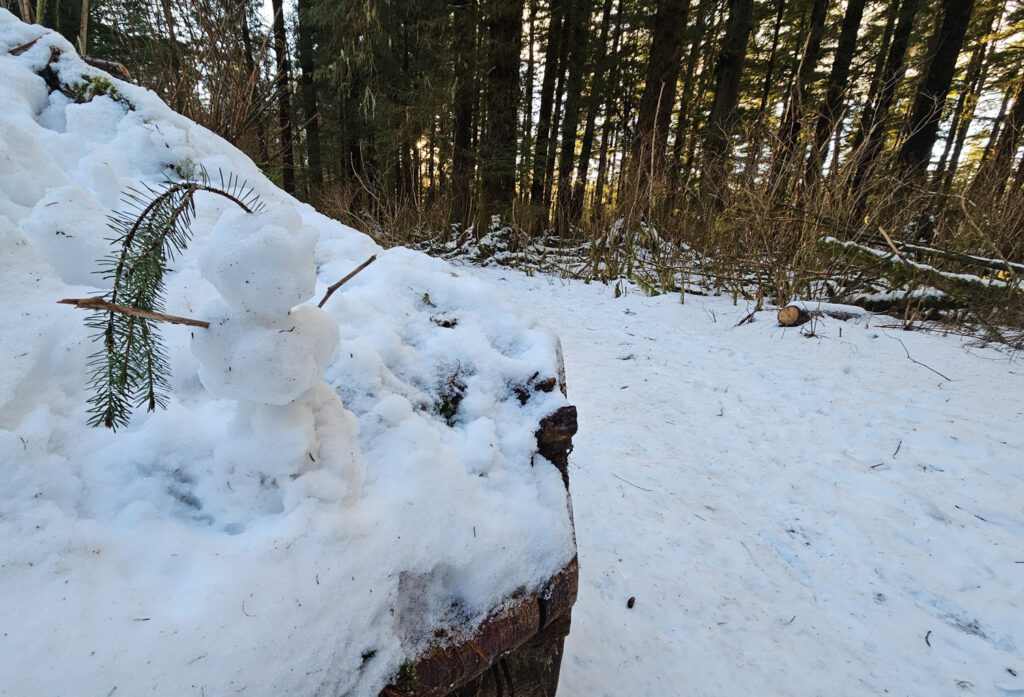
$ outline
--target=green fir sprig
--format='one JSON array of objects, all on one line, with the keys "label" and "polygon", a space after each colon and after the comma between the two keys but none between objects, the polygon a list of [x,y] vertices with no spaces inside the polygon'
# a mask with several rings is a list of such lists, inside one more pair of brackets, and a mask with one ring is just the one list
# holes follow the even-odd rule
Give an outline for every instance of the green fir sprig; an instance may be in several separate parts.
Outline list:
[{"label": "green fir sprig", "polygon": [[[218,185],[212,185],[205,171],[184,181],[169,181],[160,187],[130,188],[122,198],[125,208],[108,217],[108,224],[116,234],[110,241],[116,249],[101,262],[100,274],[113,281],[112,290],[102,298],[109,303],[152,313],[163,313],[164,277],[170,261],[184,250],[192,237],[191,226],[195,213],[195,195],[200,192],[209,192],[231,200],[248,213],[259,212],[264,206],[255,191],[234,175],[220,173]],[[145,406],[149,411],[166,407],[170,371],[164,346],[153,319],[106,308],[85,320],[102,342],[102,348],[90,357],[90,425],[116,429],[129,423],[132,408]]]}]

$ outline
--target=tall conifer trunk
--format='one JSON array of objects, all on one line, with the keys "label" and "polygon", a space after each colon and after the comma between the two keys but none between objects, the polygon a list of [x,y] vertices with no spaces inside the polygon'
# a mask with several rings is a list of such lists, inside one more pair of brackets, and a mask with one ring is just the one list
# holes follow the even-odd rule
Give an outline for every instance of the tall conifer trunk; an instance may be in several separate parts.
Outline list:
[{"label": "tall conifer trunk", "polygon": [[909,135],[898,155],[899,166],[908,174],[917,177],[922,177],[927,166],[937,137],[939,123],[952,82],[958,56],[962,49],[975,0],[942,0],[944,12],[935,53],[931,61],[927,74],[917,90],[907,128]]},{"label": "tall conifer trunk", "polygon": [[828,80],[823,108],[816,119],[814,143],[809,158],[806,173],[806,181],[808,186],[815,184],[821,176],[827,152],[830,136],[836,129],[846,110],[845,97],[849,79],[850,68],[855,52],[858,32],[863,16],[865,0],[848,0],[839,39]]},{"label": "tall conifer trunk", "polygon": [[652,40],[644,89],[640,103],[630,156],[633,161],[632,169],[638,177],[638,184],[642,187],[650,186],[651,179],[660,172],[665,161],[665,153],[672,110],[675,103],[676,85],[681,65],[683,41],[690,0],[658,0],[652,31]]},{"label": "tall conifer trunk", "polygon": [[283,11],[282,0],[271,0],[274,14],[273,28],[274,40],[274,49],[278,72],[275,84],[279,105],[279,128],[282,157],[282,184],[285,191],[290,194],[295,194],[293,139],[293,133],[290,100],[290,67],[287,52],[287,42]]},{"label": "tall conifer trunk", "polygon": [[884,143],[889,111],[895,98],[896,89],[904,74],[906,54],[919,0],[902,0],[895,28],[880,83],[877,103],[873,106],[866,107],[860,130],[858,134],[863,143],[862,152],[856,141],[854,145],[857,164],[851,186],[855,199],[855,217],[860,218],[867,198],[866,178],[879,159]]},{"label": "tall conifer trunk", "polygon": [[1014,157],[1024,129],[1024,78],[1020,78],[1014,92],[1013,103],[1006,118],[990,157],[983,160],[968,192],[968,196],[976,200],[982,199],[997,200],[1001,197],[1012,172]]},{"label": "tall conifer trunk", "polygon": [[456,0],[454,5],[453,28],[453,54],[455,62],[455,86],[453,118],[452,195],[452,222],[465,226],[470,223],[472,204],[471,184],[473,172],[472,137],[473,108],[477,91],[475,75],[474,53],[477,24],[475,0]]},{"label": "tall conifer trunk", "polygon": [[729,15],[716,69],[716,83],[714,96],[704,136],[704,161],[702,166],[701,189],[702,205],[707,213],[712,214],[719,209],[722,204],[727,175],[729,142],[735,123],[735,112],[739,97],[739,85],[746,54],[746,48],[751,28],[753,0],[729,0]]},{"label": "tall conifer trunk", "polygon": [[[804,46],[790,99],[782,119],[779,134],[779,144],[774,161],[773,183],[784,179],[788,180],[788,172],[793,152],[801,132],[808,91],[813,83],[821,52],[821,44],[828,7],[828,0],[814,0],[807,24]],[[784,192],[785,186],[780,183],[779,190]]]},{"label": "tall conifer trunk", "polygon": [[587,116],[582,139],[578,166],[572,193],[572,201],[569,213],[570,224],[577,224],[582,214],[584,203],[584,197],[596,128],[596,116],[601,107],[601,100],[606,88],[606,78],[605,71],[608,67],[606,59],[607,44],[612,4],[612,0],[604,0],[598,39],[593,51],[593,65],[591,86],[587,101]]},{"label": "tall conifer trunk", "polygon": [[573,173],[580,109],[583,99],[582,91],[587,61],[588,34],[590,21],[590,0],[569,0],[570,4],[567,16],[569,45],[567,54],[566,95],[561,127],[561,144],[558,162],[558,189],[555,220],[557,232],[561,235],[565,234],[570,223],[569,212],[572,197]]},{"label": "tall conifer trunk", "polygon": [[493,214],[506,220],[510,218],[515,195],[517,139],[517,119],[520,88],[519,77],[523,0],[490,0],[487,4],[487,37],[485,53],[487,60],[485,97],[487,120],[480,147],[481,169],[481,221],[485,230]]},{"label": "tall conifer trunk", "polygon": [[309,170],[307,195],[312,195],[322,187],[323,181],[318,105],[314,75],[314,44],[312,20],[309,13],[309,0],[298,0],[297,6],[298,18],[298,26],[297,47],[301,71],[300,84],[305,125],[307,159]]},{"label": "tall conifer trunk", "polygon": [[545,54],[544,74],[542,81],[533,164],[533,170],[530,193],[531,217],[533,221],[533,233],[539,232],[546,222],[546,209],[544,205],[545,177],[545,170],[550,137],[552,132],[552,116],[557,76],[559,72],[560,56],[564,22],[561,4],[555,0],[551,1]]}]

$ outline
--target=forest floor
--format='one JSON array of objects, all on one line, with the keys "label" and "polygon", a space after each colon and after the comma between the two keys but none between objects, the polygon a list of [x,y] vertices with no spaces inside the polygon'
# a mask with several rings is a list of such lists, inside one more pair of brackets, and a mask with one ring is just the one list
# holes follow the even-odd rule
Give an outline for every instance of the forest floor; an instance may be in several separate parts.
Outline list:
[{"label": "forest floor", "polygon": [[464,271],[497,283],[562,334],[571,403],[578,405],[580,426],[570,472],[582,582],[562,664],[561,695],[865,695],[1024,695],[1024,365],[1019,357],[954,336],[903,331],[888,317],[867,314],[845,322],[826,317],[797,329],[782,329],[769,310],[740,325],[751,309],[726,298],[628,293],[616,299],[610,287],[497,268],[464,267]]}]

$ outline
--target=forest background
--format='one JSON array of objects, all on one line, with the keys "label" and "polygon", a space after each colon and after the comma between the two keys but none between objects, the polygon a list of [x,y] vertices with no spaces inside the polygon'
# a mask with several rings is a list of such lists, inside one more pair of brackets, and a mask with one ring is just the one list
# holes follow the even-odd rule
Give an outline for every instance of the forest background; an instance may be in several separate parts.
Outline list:
[{"label": "forest background", "polygon": [[632,280],[648,291],[719,292],[780,304],[798,297],[860,303],[901,314],[908,328],[927,320],[1020,345],[1024,314],[1020,277],[1024,267],[1024,77],[1021,67],[1024,8],[1017,0],[299,0],[293,5],[235,0],[1,0],[11,12],[56,29],[90,56],[119,62],[173,108],[238,145],[288,191],[387,244],[408,244],[447,254],[465,253],[607,281]]}]

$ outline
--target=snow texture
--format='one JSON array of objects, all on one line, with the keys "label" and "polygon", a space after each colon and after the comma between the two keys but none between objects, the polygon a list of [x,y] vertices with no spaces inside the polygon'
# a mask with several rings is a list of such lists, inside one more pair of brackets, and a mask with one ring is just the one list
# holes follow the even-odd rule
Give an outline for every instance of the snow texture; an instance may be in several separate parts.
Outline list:
[{"label": "snow texture", "polygon": [[559,694],[610,697],[629,695],[1024,695],[1024,368],[1019,358],[956,336],[901,331],[898,321],[853,307],[804,303],[807,308],[851,313],[848,322],[824,316],[793,330],[778,326],[774,308],[755,313],[753,322],[739,324],[754,308],[725,298],[670,295],[646,297],[633,286],[619,299],[608,286],[524,275],[509,269],[477,269],[475,275],[501,284],[524,306],[573,308],[559,317],[571,400],[578,407],[581,428],[569,467],[580,555],[581,587],[563,660]]},{"label": "snow texture", "polygon": [[[522,405],[515,389],[557,374],[557,340],[493,286],[454,272],[448,264],[405,250],[382,251],[371,240],[279,192],[244,155],[210,132],[176,114],[146,90],[113,79],[122,100],[100,95],[81,105],[49,89],[41,76],[54,46],[63,52],[54,69],[70,85],[99,73],[79,60],[66,40],[0,12],[0,474],[0,695],[373,695],[431,639],[430,629],[456,624],[469,629],[503,598],[520,589],[535,590],[575,554],[565,492],[559,472],[535,452],[539,419],[568,403],[559,392],[536,392]],[[199,168],[235,174],[257,189],[266,211],[248,215],[218,195],[197,193],[193,242],[171,264],[166,293],[167,312],[208,320],[210,329],[161,325],[173,374],[168,410],[137,414],[118,433],[86,427],[87,357],[97,349],[80,311],[55,304],[61,298],[95,296],[107,290],[95,262],[111,251],[106,217],[129,187],[158,186],[170,175]],[[372,254],[379,258],[318,309],[310,301]],[[8,50],[36,39],[35,44],[15,57]]]}]

